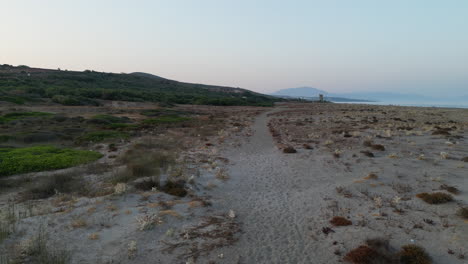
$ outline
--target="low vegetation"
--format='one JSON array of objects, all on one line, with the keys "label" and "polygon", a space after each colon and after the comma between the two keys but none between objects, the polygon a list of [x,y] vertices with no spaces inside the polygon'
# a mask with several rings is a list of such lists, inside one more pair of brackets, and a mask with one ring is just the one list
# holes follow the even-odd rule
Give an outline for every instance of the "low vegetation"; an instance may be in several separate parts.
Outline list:
[{"label": "low vegetation", "polygon": [[93,131],[95,132],[90,132],[78,138],[79,143],[80,142],[99,142],[112,140],[121,139],[128,139],[129,135],[128,134],[124,132],[114,131]]},{"label": "low vegetation", "polygon": [[402,246],[402,248],[399,254],[400,256],[400,260],[402,264],[428,264],[433,263],[431,259],[424,249],[424,248],[421,247],[416,245],[411,244],[409,245]]},{"label": "low vegetation", "polygon": [[180,122],[187,121],[191,120],[191,118],[178,116],[177,115],[174,115],[170,116],[162,116],[154,118],[146,119],[142,122],[145,124],[165,124],[176,123]]},{"label": "low vegetation", "polygon": [[352,225],[352,221],[349,220],[343,217],[338,216],[334,216],[330,221],[331,224],[335,226],[347,226]]},{"label": "low vegetation", "polygon": [[6,123],[15,120],[19,120],[27,118],[31,118],[48,116],[52,116],[54,114],[43,112],[12,112],[14,113],[9,113],[2,116],[0,116],[0,124],[2,123]]},{"label": "low vegetation", "polygon": [[441,204],[453,201],[453,199],[452,195],[445,193],[441,192],[437,192],[435,193],[420,193],[416,195],[417,197],[421,199],[427,203],[432,204]]},{"label": "low vegetation", "polygon": [[34,146],[36,147],[14,148],[0,148],[0,176],[5,176],[23,173],[60,169],[74,166],[90,162],[98,159],[102,157],[100,153],[91,151],[79,150],[67,148],[59,148],[52,146]]},{"label": "low vegetation", "polygon": [[[143,101],[160,102],[167,105],[176,104],[221,105],[245,105],[272,106],[274,102],[282,100],[277,98],[252,92],[244,89],[198,84],[184,83],[167,79],[144,73],[122,74],[98,72],[87,70],[83,72],[15,67],[10,65],[0,65],[0,100],[21,104],[27,101],[34,100],[47,99],[63,105],[100,105],[99,100],[112,100],[141,102]],[[21,97],[16,96],[21,93]]]}]

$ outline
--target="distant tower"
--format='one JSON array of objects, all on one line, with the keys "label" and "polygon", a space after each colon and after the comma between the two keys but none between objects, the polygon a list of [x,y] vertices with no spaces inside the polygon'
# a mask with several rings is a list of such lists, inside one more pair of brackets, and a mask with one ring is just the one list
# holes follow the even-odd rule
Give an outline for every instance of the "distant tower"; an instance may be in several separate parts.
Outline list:
[{"label": "distant tower", "polygon": [[324,98],[323,94],[319,94],[319,102],[324,102]]}]

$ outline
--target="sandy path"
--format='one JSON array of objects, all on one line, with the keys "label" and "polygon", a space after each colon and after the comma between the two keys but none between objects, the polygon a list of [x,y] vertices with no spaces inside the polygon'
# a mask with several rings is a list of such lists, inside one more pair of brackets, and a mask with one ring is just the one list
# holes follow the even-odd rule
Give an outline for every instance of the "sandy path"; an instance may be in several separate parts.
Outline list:
[{"label": "sandy path", "polygon": [[[220,204],[225,208],[232,208],[237,214],[239,219],[242,223],[243,231],[239,242],[230,248],[222,250],[227,263],[312,263],[317,252],[312,246],[309,215],[315,211],[320,210],[322,201],[321,194],[332,187],[333,181],[324,177],[325,173],[318,167],[302,159],[298,159],[297,154],[290,155],[281,153],[276,147],[267,127],[268,117],[266,112],[257,117],[254,127],[254,134],[247,143],[227,154],[231,162],[229,172],[231,179],[227,181],[225,186],[218,188],[216,196],[221,197]],[[322,261],[316,263],[327,263]]]}]

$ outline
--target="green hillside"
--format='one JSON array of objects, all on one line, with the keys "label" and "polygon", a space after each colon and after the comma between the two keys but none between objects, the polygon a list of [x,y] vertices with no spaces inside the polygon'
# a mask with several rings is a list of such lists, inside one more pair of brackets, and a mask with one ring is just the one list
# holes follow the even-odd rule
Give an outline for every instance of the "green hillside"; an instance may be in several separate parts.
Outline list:
[{"label": "green hillside", "polygon": [[13,66],[4,64],[0,66],[0,101],[6,101],[21,104],[31,101],[40,101],[44,99],[50,99],[57,103],[65,105],[99,105],[99,99],[106,100],[141,101],[148,101],[172,104],[196,104],[219,105],[249,105],[268,106],[279,99],[244,89],[179,82],[144,73],[121,74],[90,71],[81,72],[32,68],[25,66]]}]

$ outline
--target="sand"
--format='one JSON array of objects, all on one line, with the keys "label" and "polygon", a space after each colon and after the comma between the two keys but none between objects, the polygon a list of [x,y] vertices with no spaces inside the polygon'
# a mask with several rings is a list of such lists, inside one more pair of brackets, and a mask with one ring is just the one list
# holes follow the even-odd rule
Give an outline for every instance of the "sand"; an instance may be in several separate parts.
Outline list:
[{"label": "sand", "polygon": [[[200,173],[189,187],[193,197],[179,198],[157,191],[143,193],[132,191],[123,194],[94,198],[76,198],[72,204],[55,204],[43,214],[24,218],[17,227],[20,231],[15,238],[21,240],[36,232],[40,224],[48,223],[45,228],[51,235],[50,243],[64,245],[73,252],[72,263],[341,263],[346,253],[373,238],[384,238],[396,252],[402,245],[413,244],[424,247],[435,263],[466,263],[462,257],[468,253],[468,222],[455,214],[459,208],[468,204],[467,164],[460,160],[468,155],[468,111],[462,110],[331,104],[285,104],[262,112],[254,118],[251,126],[238,133],[220,133],[209,147],[183,154],[192,159],[191,166],[200,168]],[[419,193],[441,191],[441,185],[454,186],[459,190],[452,202],[436,205],[427,204],[415,196]],[[139,230],[138,219],[147,215],[161,216],[151,230]],[[329,222],[336,215],[351,220],[352,225],[336,227]],[[456,126],[448,136],[432,134],[436,126],[447,127]],[[362,145],[368,139],[385,146],[385,151],[374,150]],[[82,218],[88,222],[86,227],[71,227],[73,220]],[[281,150],[286,146],[293,146],[298,153],[286,154]],[[361,154],[366,150],[372,152],[375,157],[371,158]],[[171,208],[162,208],[160,201],[171,203]],[[97,240],[90,239],[90,234],[100,234]],[[200,200],[209,202],[210,206],[202,206]],[[367,177],[371,172],[377,177]]]}]

